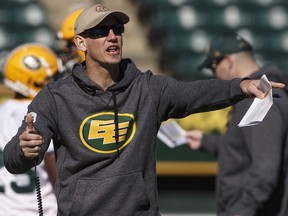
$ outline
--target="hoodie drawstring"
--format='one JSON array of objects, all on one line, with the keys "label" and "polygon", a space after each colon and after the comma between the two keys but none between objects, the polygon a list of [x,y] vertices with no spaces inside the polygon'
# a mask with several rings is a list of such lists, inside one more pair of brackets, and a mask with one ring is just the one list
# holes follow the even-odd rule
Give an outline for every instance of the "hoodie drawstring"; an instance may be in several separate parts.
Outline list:
[{"label": "hoodie drawstring", "polygon": [[[114,115],[115,133],[115,140],[117,147],[118,158],[120,158],[119,143],[119,130],[118,115],[118,111],[116,98],[116,94],[113,90],[112,92],[113,103],[114,109]],[[90,86],[86,84],[80,79],[72,73],[72,76],[80,88],[86,92],[88,94],[92,96],[94,96],[96,93],[97,88],[92,86]]]},{"label": "hoodie drawstring", "polygon": [[86,92],[88,94],[92,96],[94,96],[96,93],[97,88],[96,87],[87,85],[87,84],[72,73],[72,76],[80,88]]},{"label": "hoodie drawstring", "polygon": [[116,94],[113,90],[112,94],[113,98],[112,96],[113,100],[114,108],[114,116],[115,132],[115,140],[117,147],[118,158],[120,158],[119,143],[119,130],[118,115],[118,111],[116,98]]}]

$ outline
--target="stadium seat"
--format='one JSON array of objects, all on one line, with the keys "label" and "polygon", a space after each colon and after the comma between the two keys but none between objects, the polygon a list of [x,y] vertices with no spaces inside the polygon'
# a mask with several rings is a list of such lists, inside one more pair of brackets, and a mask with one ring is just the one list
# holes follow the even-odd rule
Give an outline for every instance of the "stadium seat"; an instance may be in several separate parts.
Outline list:
[{"label": "stadium seat", "polygon": [[48,24],[47,14],[44,9],[40,4],[38,0],[2,0],[4,4],[1,4],[0,13],[0,48],[1,52],[4,51],[10,50],[19,45],[23,43],[34,42],[39,42],[51,47],[55,46],[55,39],[54,34]]},{"label": "stadium seat", "polygon": [[16,25],[21,27],[30,26],[38,26],[42,25],[47,24],[47,19],[46,15],[44,11],[39,5],[35,4],[27,4],[25,5],[19,5],[16,7],[9,7],[11,6],[6,7],[2,7],[0,10],[1,15],[0,18],[0,23],[4,25],[9,25],[9,26],[13,25],[15,26]]}]

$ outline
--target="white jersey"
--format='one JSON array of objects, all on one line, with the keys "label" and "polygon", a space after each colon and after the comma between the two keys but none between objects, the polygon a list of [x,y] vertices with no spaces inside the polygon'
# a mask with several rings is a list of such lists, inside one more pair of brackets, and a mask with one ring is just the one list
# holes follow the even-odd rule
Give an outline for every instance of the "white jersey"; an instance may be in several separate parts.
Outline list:
[{"label": "white jersey", "polygon": [[[8,141],[16,134],[19,127],[24,119],[24,117],[27,113],[27,108],[31,100],[17,100],[11,99],[0,105],[1,126],[0,135],[0,208],[0,216],[39,216],[35,182],[35,168],[31,169],[29,172],[22,174],[14,175],[8,172],[4,166],[3,161],[3,150]],[[37,166],[37,174],[40,180],[42,199],[42,203],[44,212],[44,216],[57,216],[57,204],[56,199],[51,182],[50,182],[44,166],[44,161],[41,164]],[[48,151],[53,151],[53,145],[50,146]]]}]

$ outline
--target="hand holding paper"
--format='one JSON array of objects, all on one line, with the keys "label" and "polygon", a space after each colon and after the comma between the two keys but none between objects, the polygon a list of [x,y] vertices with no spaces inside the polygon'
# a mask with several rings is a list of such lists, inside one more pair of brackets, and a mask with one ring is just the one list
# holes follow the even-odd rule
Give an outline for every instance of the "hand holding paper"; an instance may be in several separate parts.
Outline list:
[{"label": "hand holding paper", "polygon": [[169,147],[172,148],[182,145],[187,144],[186,133],[186,132],[176,121],[172,120],[171,121],[163,122],[158,132],[157,137],[165,144]]},{"label": "hand holding paper", "polygon": [[238,125],[238,127],[242,127],[256,125],[260,123],[264,118],[271,107],[273,103],[272,88],[271,84],[270,83],[265,74],[261,77],[259,89],[260,88],[262,92],[267,92],[268,95],[264,98],[263,99],[255,98],[252,104]]}]

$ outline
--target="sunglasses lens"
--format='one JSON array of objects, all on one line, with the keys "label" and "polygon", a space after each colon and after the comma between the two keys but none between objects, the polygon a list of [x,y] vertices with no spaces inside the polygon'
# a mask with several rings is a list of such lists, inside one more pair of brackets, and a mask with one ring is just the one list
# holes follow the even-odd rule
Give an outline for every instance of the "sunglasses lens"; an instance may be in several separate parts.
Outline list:
[{"label": "sunglasses lens", "polygon": [[114,25],[112,29],[115,35],[116,34],[122,34],[124,31],[124,25],[122,24],[117,24],[115,25]]},{"label": "sunglasses lens", "polygon": [[109,33],[109,29],[105,28],[96,28],[92,29],[89,33],[89,34],[91,37],[95,37],[98,38],[107,36]]},{"label": "sunglasses lens", "polygon": [[122,24],[116,24],[112,26],[102,26],[96,27],[91,29],[86,32],[86,35],[93,38],[99,38],[108,36],[111,28],[116,36],[123,33],[124,31],[124,25]]}]

